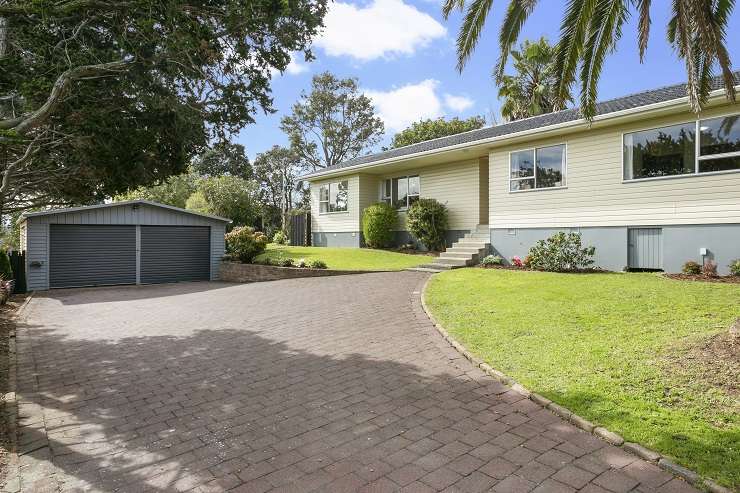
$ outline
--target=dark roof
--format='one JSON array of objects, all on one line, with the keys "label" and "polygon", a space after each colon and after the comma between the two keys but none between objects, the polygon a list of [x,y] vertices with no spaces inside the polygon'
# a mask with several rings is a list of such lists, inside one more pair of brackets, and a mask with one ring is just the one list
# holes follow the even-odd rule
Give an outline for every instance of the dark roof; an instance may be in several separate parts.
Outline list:
[{"label": "dark roof", "polygon": [[[511,134],[578,120],[582,118],[578,109],[574,108],[541,115],[524,119],[418,143],[377,153],[369,154],[351,159],[308,175],[321,175],[344,168],[402,156],[441,149],[452,146],[480,141]],[[617,112],[669,101],[686,97],[687,93],[686,84],[676,84],[633,94],[622,97],[596,103],[596,117]],[[712,82],[712,90],[721,89],[724,85],[721,77],[715,77]],[[734,73],[736,83],[740,83],[740,70]]]}]

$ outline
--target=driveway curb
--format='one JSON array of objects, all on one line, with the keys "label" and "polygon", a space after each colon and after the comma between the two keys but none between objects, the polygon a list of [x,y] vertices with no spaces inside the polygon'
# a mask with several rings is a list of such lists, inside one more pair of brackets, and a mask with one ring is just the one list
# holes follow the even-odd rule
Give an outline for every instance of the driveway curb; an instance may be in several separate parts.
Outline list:
[{"label": "driveway curb", "polygon": [[420,305],[432,324],[439,333],[456,351],[489,376],[558,416],[571,423],[575,426],[607,442],[660,467],[664,470],[678,477],[699,488],[703,488],[711,493],[731,493],[733,492],[710,479],[704,479],[697,473],[673,462],[659,453],[637,443],[627,442],[618,434],[600,426],[595,425],[584,418],[542,396],[531,391],[504,373],[495,369],[472,353],[453,337],[446,330],[434,317],[425,302],[425,296],[430,281],[435,274],[427,278],[419,294]]}]

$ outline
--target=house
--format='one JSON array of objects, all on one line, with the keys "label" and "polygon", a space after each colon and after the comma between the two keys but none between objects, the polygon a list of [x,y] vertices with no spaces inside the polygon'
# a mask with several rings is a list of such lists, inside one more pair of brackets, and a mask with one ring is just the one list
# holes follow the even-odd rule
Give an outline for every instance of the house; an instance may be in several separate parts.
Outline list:
[{"label": "house", "polygon": [[582,119],[576,109],[568,109],[356,158],[307,175],[311,188],[313,245],[358,247],[362,245],[361,222],[363,208],[382,200],[397,206],[399,217],[398,244],[412,240],[404,227],[405,209],[419,197],[432,197],[447,205],[449,211],[448,252],[439,261],[449,266],[468,265],[487,250],[506,258],[525,255],[536,241],[560,231],[581,231],[585,244],[596,246],[596,264],[604,269],[644,268],[678,272],[685,261],[715,261],[724,274],[731,259],[740,258],[740,103],[728,102],[717,78],[705,109],[698,115],[690,111],[685,84],[674,85],[600,102],[592,122]]},{"label": "house", "polygon": [[128,284],[141,284],[218,279],[220,263],[225,251],[224,232],[231,220],[144,200],[133,200],[96,205],[25,213],[20,218],[20,249],[25,252],[27,286],[29,290],[43,290],[57,288]]}]

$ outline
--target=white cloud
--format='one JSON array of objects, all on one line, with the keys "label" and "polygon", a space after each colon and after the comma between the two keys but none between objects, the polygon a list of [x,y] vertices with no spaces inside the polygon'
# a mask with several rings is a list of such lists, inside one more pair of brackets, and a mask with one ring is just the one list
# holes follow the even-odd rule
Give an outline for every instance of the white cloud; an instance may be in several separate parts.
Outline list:
[{"label": "white cloud", "polygon": [[405,129],[413,122],[424,119],[439,117],[445,115],[449,109],[455,114],[474,106],[474,101],[468,97],[449,94],[445,94],[441,97],[437,93],[439,81],[432,79],[427,79],[415,84],[409,84],[386,91],[367,90],[363,91],[373,102],[379,117],[384,121],[387,130],[396,132]]},{"label": "white cloud", "polygon": [[431,16],[400,0],[375,0],[363,7],[337,1],[331,5],[325,19],[325,31],[314,41],[315,45],[323,49],[330,56],[349,56],[361,61],[365,61],[397,55],[413,55],[418,48],[427,46],[432,40],[446,36],[446,28]]},{"label": "white cloud", "polygon": [[296,60],[295,55],[293,55],[292,59],[286,68],[286,72],[291,75],[297,75],[305,72],[309,70],[308,64],[304,63],[300,63],[300,62]]},{"label": "white cloud", "polygon": [[470,108],[474,105],[474,101],[466,96],[460,96],[449,94],[444,94],[444,100],[445,106],[454,111],[459,113],[464,111]]}]

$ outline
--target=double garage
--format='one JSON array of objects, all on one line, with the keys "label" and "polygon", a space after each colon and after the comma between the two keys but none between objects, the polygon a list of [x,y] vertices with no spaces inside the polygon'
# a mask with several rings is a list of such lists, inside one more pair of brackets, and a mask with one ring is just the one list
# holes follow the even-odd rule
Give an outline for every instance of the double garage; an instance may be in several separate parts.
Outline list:
[{"label": "double garage", "polygon": [[220,261],[224,254],[224,231],[230,220],[142,200],[136,200],[95,206],[30,213],[21,218],[21,249],[26,251],[26,276],[29,290],[129,284],[144,284],[217,279]]}]

